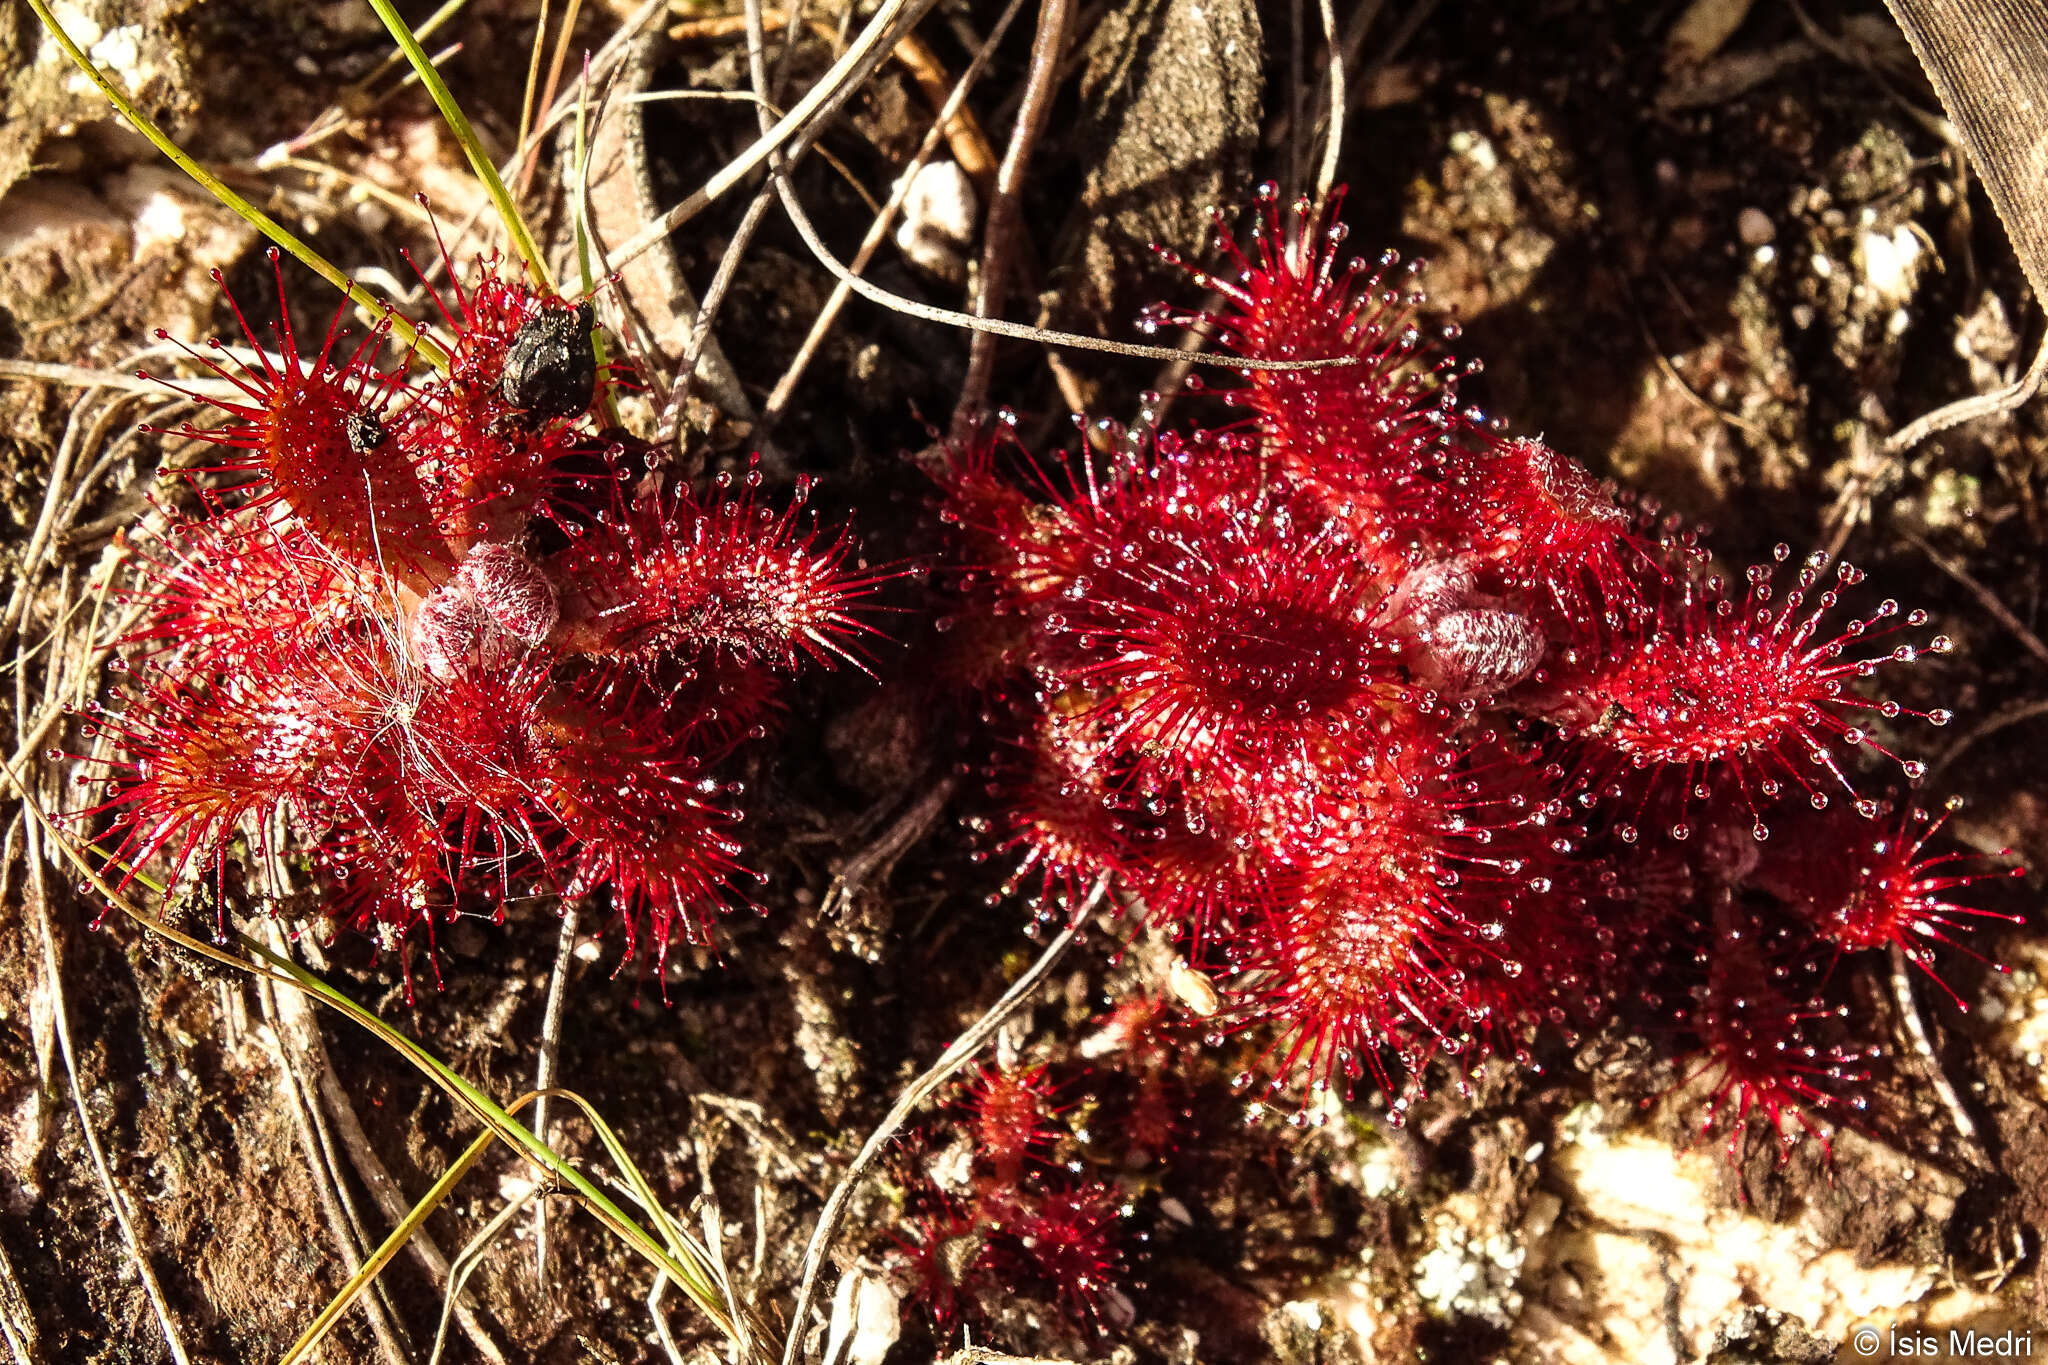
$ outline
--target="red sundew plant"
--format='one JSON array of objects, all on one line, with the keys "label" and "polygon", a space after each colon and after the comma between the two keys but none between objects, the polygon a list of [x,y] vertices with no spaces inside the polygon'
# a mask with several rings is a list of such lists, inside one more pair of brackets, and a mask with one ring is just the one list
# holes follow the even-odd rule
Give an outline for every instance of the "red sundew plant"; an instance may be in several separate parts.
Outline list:
[{"label": "red sundew plant", "polygon": [[1119,1286],[1126,1269],[1120,1242],[1121,1198],[1113,1188],[1095,1181],[1056,1188],[1024,1204],[1002,1222],[992,1241],[993,1260],[1049,1288],[1073,1317],[1099,1328],[1104,1317],[1114,1313],[1127,1321],[1130,1315]]},{"label": "red sundew plant", "polygon": [[907,1298],[923,1310],[940,1339],[949,1336],[957,1322],[976,1302],[988,1272],[987,1231],[971,1209],[964,1208],[935,1190],[925,1193],[930,1207],[903,1218],[903,1235],[893,1235],[894,1253],[890,1258]]},{"label": "red sundew plant", "polygon": [[[1126,1197],[1118,1185],[1082,1174],[1089,1165],[1115,1167],[1118,1157],[1148,1163],[1170,1144],[1177,1115],[1169,1106],[1171,1053],[1148,1036],[1156,1028],[1159,1004],[1149,1001],[1123,1022],[1148,1038],[1125,1032],[1111,1046],[1145,1062],[1144,1073],[1108,1130],[1100,1135],[1053,1122],[1055,1115],[1104,1103],[1096,1082],[1107,1082],[1110,1096],[1120,1096],[1133,1078],[1129,1067],[1099,1072],[1075,1065],[1039,1063],[1007,1067],[989,1063],[957,1083],[952,1110],[962,1121],[955,1126],[918,1131],[901,1163],[906,1209],[888,1257],[908,1311],[921,1312],[942,1343],[961,1325],[981,1335],[990,1323],[990,1309],[1019,1290],[1038,1293],[1091,1332],[1130,1321],[1128,1254],[1143,1237],[1128,1231]],[[939,1185],[929,1147],[964,1135],[972,1160],[951,1191]],[[1070,1104],[1054,1105],[1070,1085],[1087,1093]],[[1084,1043],[1077,1055],[1094,1055]]]},{"label": "red sundew plant", "polygon": [[[1862,1111],[1867,1045],[1811,1040],[1821,1020],[1838,1020],[1823,959],[1899,943],[1920,959],[1979,913],[1952,900],[1977,877],[1919,853],[1929,831],[1896,830],[1872,844],[1871,754],[1917,783],[1924,765],[1897,755],[1894,721],[1948,722],[1883,695],[1886,672],[1949,646],[1891,601],[1843,620],[1859,572],[1812,556],[1786,589],[1761,565],[1731,597],[1694,537],[1538,440],[1508,437],[1457,394],[1472,366],[1432,360],[1395,260],[1342,263],[1330,206],[1282,211],[1269,186],[1245,247],[1221,234],[1226,270],[1194,277],[1226,300],[1214,316],[1153,309],[1147,322],[1200,323],[1232,353],[1261,362],[1349,354],[1350,367],[1255,371],[1220,396],[1241,415],[1221,428],[1160,434],[1050,469],[1031,460],[1004,426],[951,453],[940,480],[964,595],[1000,629],[960,635],[961,676],[992,680],[990,713],[1011,725],[990,766],[986,823],[1043,918],[1106,874],[1129,909],[1167,927],[1223,995],[1217,1030],[1273,1029],[1261,1063],[1268,1092],[1305,1082],[1314,1116],[1319,1092],[1369,1074],[1400,1116],[1434,1057],[1533,1063],[1542,1034],[1573,1035],[1649,1006],[1653,1035],[1675,1039],[1721,1079],[1715,1111],[1737,1149],[1753,1115],[1794,1134]],[[1757,894],[1797,905],[1774,954],[1816,967],[1772,975],[1754,964],[1755,942],[1724,940],[1713,909]],[[1833,869],[1826,884],[1773,889],[1774,854]]]},{"label": "red sundew plant", "polygon": [[997,1184],[1012,1188],[1020,1182],[1026,1160],[1041,1157],[1052,1136],[1048,1123],[1052,1110],[1050,1085],[1044,1065],[1008,1070],[990,1064],[980,1069],[974,1078],[965,1106],[979,1152],[989,1161]]},{"label": "red sundew plant", "polygon": [[1974,919],[2019,924],[2023,918],[1957,902],[1954,894],[1990,877],[2024,875],[2024,867],[1990,870],[1987,859],[1956,852],[1921,855],[1961,803],[1953,797],[1939,816],[1909,805],[1888,819],[1813,842],[1821,857],[1783,857],[1759,866],[1757,879],[1785,901],[1838,956],[1895,947],[1941,989],[1960,1011],[1969,1006],[1935,970],[1936,949],[1946,947],[1983,959],[1959,939]]},{"label": "red sundew plant", "polygon": [[1825,1123],[1853,1118],[1869,1106],[1863,1090],[1877,1052],[1823,1036],[1823,1030],[1847,1017],[1847,1007],[1818,1005],[1812,985],[1822,974],[1797,941],[1769,943],[1758,925],[1724,914],[1708,956],[1705,979],[1691,987],[1691,1001],[1673,1012],[1673,1019],[1695,1038],[1697,1059],[1688,1081],[1699,1080],[1711,1091],[1697,1127],[1702,1138],[1726,1124],[1728,1160],[1737,1163],[1752,1118],[1760,1119],[1763,1133],[1777,1143],[1779,1164],[1787,1162],[1802,1134],[1815,1138],[1826,1153],[1831,1139]]},{"label": "red sundew plant", "polygon": [[228,861],[253,852],[306,855],[336,916],[393,953],[408,935],[468,909],[499,916],[508,899],[537,890],[611,897],[632,949],[639,924],[649,924],[658,955],[674,940],[705,941],[715,909],[744,898],[736,784],[717,775],[735,748],[766,733],[782,680],[802,667],[859,661],[862,600],[876,583],[846,532],[819,534],[802,511],[804,488],[779,512],[762,503],[760,474],[720,475],[708,495],[649,476],[653,452],[598,426],[598,410],[620,374],[596,364],[590,308],[501,274],[491,259],[439,309],[452,334],[450,373],[424,380],[378,360],[389,324],[348,343],[336,315],[316,352],[304,353],[282,317],[267,348],[235,306],[253,363],[216,341],[196,356],[238,394],[209,404],[223,421],[178,429],[232,454],[189,475],[198,510],[174,514],[146,551],[136,592],[147,614],[129,640],[136,679],[114,708],[95,707],[85,729],[107,793],[72,820],[100,825],[122,884],[160,856],[173,891],[196,878],[220,883]]}]

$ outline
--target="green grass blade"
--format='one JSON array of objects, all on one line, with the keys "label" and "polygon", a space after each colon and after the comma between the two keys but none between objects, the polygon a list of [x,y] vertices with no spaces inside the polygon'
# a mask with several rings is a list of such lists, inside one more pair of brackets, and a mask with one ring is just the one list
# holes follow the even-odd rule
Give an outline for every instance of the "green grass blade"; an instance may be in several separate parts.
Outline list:
[{"label": "green grass blade", "polygon": [[[587,80],[580,86],[575,121],[575,143],[577,199],[572,217],[581,287],[586,298],[595,291],[588,224],[584,213],[589,151],[586,142]],[[616,428],[622,425],[612,384],[605,382],[599,394],[607,426]],[[600,376],[609,376],[609,350],[602,328],[592,333],[593,353]]]},{"label": "green grass blade", "polygon": [[378,318],[389,318],[392,330],[432,366],[445,372],[450,361],[446,350],[340,271],[304,241],[235,192],[197,162],[133,104],[126,94],[91,60],[56,19],[45,0],[27,0],[30,7],[75,64],[92,80],[112,106],[176,165],[217,200]]},{"label": "green grass blade", "polygon": [[488,1131],[478,1136],[451,1167],[445,1172],[325,1307],[283,1357],[279,1365],[295,1365],[304,1360],[346,1312],[358,1296],[418,1230],[494,1142],[500,1140],[496,1132]]},{"label": "green grass blade", "polygon": [[[656,1268],[682,1286],[704,1288],[712,1278],[692,1255],[678,1260],[663,1244],[675,1230],[665,1224],[661,1241],[625,1213],[606,1194],[485,1094],[403,1033],[304,968],[247,936],[237,936],[250,960],[237,959],[144,913],[110,884],[88,858],[81,844],[53,823],[29,787],[4,757],[0,757],[0,770],[21,797],[24,809],[109,905],[146,928],[206,956],[297,989],[348,1017],[392,1048],[483,1122],[491,1135],[526,1153],[569,1187],[572,1193]],[[728,1319],[714,1297],[698,1302],[724,1331]],[[636,1198],[651,1196],[643,1180],[637,1181]],[[589,1112],[587,1104],[570,1092],[561,1092]],[[631,1178],[639,1173],[629,1162],[621,1163]],[[599,1129],[616,1145],[609,1128],[600,1122]],[[160,892],[158,885],[138,877]]]},{"label": "green grass blade", "polygon": [[534,286],[553,293],[555,285],[536,244],[508,190],[438,69],[390,0],[368,0],[373,10],[377,13],[427,89],[467,157],[476,176],[491,197]]},{"label": "green grass blade", "polygon": [[523,1151],[562,1182],[654,1266],[682,1285],[699,1281],[662,1244],[591,1181],[517,1121],[485,1093],[427,1051],[415,1041],[298,964],[271,951],[267,946],[245,937],[240,942],[253,958],[291,977],[301,990],[343,1013],[387,1044],[475,1115],[502,1140]]},{"label": "green grass blade", "polygon": [[660,1232],[676,1261],[689,1265],[696,1274],[677,1283],[715,1322],[724,1318],[724,1305],[706,1250],[663,1210],[643,1174],[627,1153],[615,1132],[588,1101],[571,1090],[552,1088],[543,1093],[569,1101],[581,1110],[626,1181],[634,1197]]}]

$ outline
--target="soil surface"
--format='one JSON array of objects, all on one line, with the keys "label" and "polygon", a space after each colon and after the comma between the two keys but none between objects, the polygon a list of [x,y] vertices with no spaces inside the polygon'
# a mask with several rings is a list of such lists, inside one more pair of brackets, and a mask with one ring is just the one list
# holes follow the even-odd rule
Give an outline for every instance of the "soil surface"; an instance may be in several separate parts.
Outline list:
[{"label": "soil surface", "polygon": [[[2048,866],[2040,617],[2048,526],[2048,419],[2037,407],[1952,430],[1887,466],[1872,453],[1886,432],[1949,400],[2009,383],[2030,359],[2039,308],[1898,32],[1874,3],[1470,5],[1339,5],[1355,33],[1340,171],[1353,245],[1420,256],[1430,318],[1460,321],[1477,404],[1701,526],[1726,565],[1839,542],[1880,591],[1935,612],[1956,649],[1904,671],[1899,700],[1958,718],[1912,737],[1964,845]],[[1397,1128],[1362,1095],[1318,1126],[1252,1121],[1231,1082],[1265,1040],[1205,1038],[1167,946],[1105,922],[1000,1031],[997,1055],[1050,1065],[1064,1080],[1061,1155],[1118,1185],[1127,1269],[1089,1323],[1026,1290],[987,1306],[975,1343],[1025,1355],[1125,1361],[1821,1361],[1849,1351],[1862,1325],[2047,1333],[2048,949],[2031,880],[2001,885],[1999,908],[2029,917],[1976,940],[2009,974],[1957,953],[1941,969],[1970,1012],[1919,983],[1925,1051],[1905,1040],[1869,1125],[1779,1163],[1761,1140],[1736,1164],[1692,1138],[1700,1100],[1644,1040],[1615,1031],[1431,1092]],[[87,895],[18,817],[0,868],[0,1311],[17,1361],[167,1361],[158,1298],[189,1361],[276,1361],[360,1262],[480,1130],[399,1056],[339,1016],[182,962]],[[822,1199],[898,1094],[1040,951],[970,826],[972,708],[934,708],[920,666],[931,637],[914,576],[887,589],[903,613],[870,681],[846,670],[805,681],[746,781],[760,915],[729,918],[716,950],[624,956],[606,909],[581,907],[557,1073],[612,1126],[666,1208],[716,1235],[736,1289],[779,1337]],[[0,553],[23,592],[7,711],[50,805],[73,732],[34,728],[53,703],[89,695],[90,576],[150,504],[167,396],[80,383],[155,367],[154,330],[193,340],[233,328],[208,271],[219,268],[253,317],[277,307],[260,241],[115,118],[18,2],[0,0],[0,356],[74,369],[0,378]],[[1196,293],[1146,248],[1202,253],[1211,203],[1239,212],[1261,179],[1297,186],[1316,172],[1325,44],[1311,6],[1112,0],[1078,6],[1050,121],[1028,164],[1012,316],[1130,341],[1143,304]],[[461,256],[490,212],[425,95],[380,70],[391,44],[367,5],[74,0],[57,11],[80,42],[202,161],[374,288],[404,292],[434,244],[411,197],[421,191]],[[777,209],[739,259],[686,420],[688,459],[725,470],[760,448],[777,483],[814,475],[825,516],[854,515],[876,563],[929,551],[928,480],[913,456],[952,412],[968,367],[965,334],[853,300],[771,426],[761,416],[834,284]],[[329,980],[501,1100],[532,1087],[562,920],[549,901],[449,927],[410,967],[318,932],[319,907],[300,894],[267,926]],[[544,1274],[528,1208],[481,1257],[442,1359],[559,1362],[664,1360],[644,1263],[567,1200],[549,1197]],[[927,1107],[852,1207],[836,1251],[854,1365],[912,1361],[960,1345],[894,1304],[904,1174],[963,1160],[946,1108]],[[442,1265],[535,1184],[526,1164],[492,1150],[424,1225],[436,1256],[404,1252],[320,1349],[329,1362],[428,1359],[444,1304]],[[933,116],[910,63],[891,60],[853,98],[793,180],[834,250],[848,257]],[[1070,407],[1130,420],[1157,364],[1004,342],[989,393],[1038,449],[1074,439]],[[427,42],[494,155],[517,142],[534,6],[475,0]],[[675,203],[755,139],[750,104],[697,99],[610,106],[607,119],[641,120],[652,204]],[[1159,1151],[1119,1138],[1135,1096],[1104,1021],[1118,1001],[1177,997],[1184,1112]],[[650,91],[746,89],[743,32],[679,6],[641,49]],[[955,308],[980,229],[955,242],[932,210],[933,252],[883,246],[868,274],[894,292]],[[747,181],[672,238],[675,270],[703,298],[759,182]],[[1028,6],[967,103],[1000,157],[1031,56]],[[1001,7],[946,2],[917,31],[944,88],[965,69]],[[768,57],[789,103],[827,68],[844,17],[830,0]],[[523,189],[543,238],[568,242],[560,141],[550,134]],[[673,1290],[660,1306],[679,1359],[725,1359],[723,1339]],[[592,188],[598,221],[616,242],[646,214],[625,174]],[[1855,1006],[1904,1041],[1912,1030],[1883,971],[1854,981]],[[324,326],[333,291],[288,263],[285,286],[302,333]],[[656,319],[653,355],[682,354],[658,287],[617,286]],[[631,7],[583,5],[575,52],[612,39]],[[608,1170],[593,1125],[557,1110],[559,1147]],[[38,533],[52,479],[70,493]],[[1976,1131],[1961,1135],[1936,1069]],[[289,147],[340,108],[336,132]]]}]

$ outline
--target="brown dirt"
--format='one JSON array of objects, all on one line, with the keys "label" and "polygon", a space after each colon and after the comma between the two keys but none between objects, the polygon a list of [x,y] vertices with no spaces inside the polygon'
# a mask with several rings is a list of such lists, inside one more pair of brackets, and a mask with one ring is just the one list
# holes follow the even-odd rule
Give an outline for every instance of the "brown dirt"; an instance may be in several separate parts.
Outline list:
[{"label": "brown dirt", "polygon": [[[1876,7],[1810,5],[1885,75],[1809,47],[1788,11],[1762,5],[1711,56],[1671,66],[1665,36],[1680,7],[1563,0],[1535,6],[1436,6],[1399,52],[1380,58],[1408,3],[1369,30],[1343,170],[1354,240],[1426,255],[1431,308],[1461,318],[1483,406],[1705,524],[1729,564],[1820,540],[1866,422],[1888,427],[2023,368],[2036,310],[1988,206],[1919,115],[1936,107]],[[1119,1172],[1136,1211],[1131,1321],[1093,1339],[1046,1305],[1009,1304],[993,1344],[1022,1352],[1126,1360],[1625,1359],[1704,1350],[1716,1360],[1821,1360],[1836,1351],[1846,1319],[1803,1317],[1763,1271],[1711,1322],[1674,1307],[1635,1357],[1627,1309],[1599,1292],[1601,1258],[1635,1245],[1678,1305],[1696,1286],[1683,1229],[1619,1216],[1582,1166],[1686,1145],[1693,1112],[1677,1093],[1638,1116],[1636,1102],[1670,1084],[1642,1039],[1603,1035],[1535,1077],[1498,1077],[1424,1101],[1406,1131],[1355,1114],[1321,1131],[1245,1127],[1228,1081],[1254,1041],[1191,1048],[1183,1064],[1197,1101],[1179,1150]],[[948,816],[839,920],[817,912],[834,870],[954,761],[953,737],[920,700],[915,638],[872,689],[839,676],[804,688],[783,741],[749,778],[764,917],[730,922],[720,952],[620,964],[615,936],[573,976],[561,1073],[611,1121],[671,1209],[689,1209],[709,1171],[729,1249],[773,1319],[824,1190],[899,1089],[1029,960],[1021,910],[983,904],[998,879]],[[0,902],[0,1246],[24,1290],[41,1361],[161,1361],[162,1340],[85,1149],[47,1021],[61,995],[90,1113],[194,1360],[275,1360],[345,1278],[253,987],[193,979],[120,921],[100,927],[61,875],[39,905],[11,840]],[[2036,1258],[2048,1217],[2048,1103],[2019,1025],[2043,974],[2001,983],[1960,961],[1948,979],[1999,1008],[1967,1017],[1921,991],[1941,1061],[1984,1131],[1981,1153],[1960,1144],[1915,1062],[1887,1081],[1871,1132],[1838,1139],[1834,1160],[1676,1163],[1673,1179],[1728,1238],[1797,1225],[1850,1269],[1899,1265],[1923,1277],[1877,1308],[2048,1328]],[[1222,6],[1210,21],[1240,43],[1230,61],[1194,61],[1180,5],[1080,6],[1099,34],[1152,35],[1156,51],[1089,42],[1031,170],[1031,286],[1060,325],[1130,337],[1132,243],[1155,236],[1198,250],[1206,201],[1240,202],[1250,179],[1288,174],[1287,6]],[[24,7],[0,4],[0,355],[114,367],[158,326],[197,336],[226,324],[205,271],[218,264],[259,313],[268,303],[253,234],[179,183],[68,76]],[[1929,442],[1880,488],[1847,547],[1880,588],[1937,611],[1958,649],[1911,672],[1907,701],[1959,712],[1928,753],[2040,695],[2038,661],[1915,538],[1966,571],[2029,628],[2039,617],[2048,423],[2037,408]],[[134,29],[95,0],[71,7],[190,149],[236,167],[304,126],[386,46],[354,4],[153,5]],[[836,330],[775,441],[835,509],[856,508],[878,558],[915,549],[922,476],[901,456],[950,412],[966,350],[956,334],[856,305]],[[458,924],[415,1001],[357,943],[335,945],[328,977],[501,1097],[530,1085],[557,924],[546,906],[519,907],[506,925]],[[482,1319],[512,1360],[654,1360],[641,1267],[596,1225],[558,1204],[547,1285],[536,1280],[529,1232],[500,1244],[471,1285]],[[329,1015],[324,1049],[375,1151],[408,1199],[418,1197],[476,1131],[396,1057]],[[739,275],[720,338],[756,402],[780,374],[832,283],[774,214]],[[1970,743],[1933,780],[1970,801],[1955,827],[1968,843],[2048,862],[2039,720]],[[424,99],[409,92],[313,154],[396,187],[428,186],[445,222],[475,200]],[[1161,984],[1165,954],[1098,936],[1007,1038],[1025,1056],[1069,1058],[1110,995]],[[0,554],[16,569],[76,390],[0,382]],[[453,27],[466,46],[449,79],[500,147],[516,122],[529,7],[478,0]],[[250,172],[335,260],[395,270],[418,233],[302,174]],[[871,190],[882,192],[928,116],[909,82],[888,68],[825,142]],[[687,104],[648,115],[663,196],[695,185],[754,136],[745,105]],[[59,550],[82,573],[139,506],[157,447],[138,439]],[[1064,404],[1039,351],[1007,346],[994,392],[1034,436],[1063,435]],[[527,1176],[494,1154],[428,1224],[451,1255]],[[384,1278],[412,1359],[425,1360],[441,1295],[406,1256]],[[799,183],[836,247],[849,252],[868,216],[837,176],[810,164]],[[1153,367],[1066,354],[1104,412],[1129,415]],[[731,89],[745,78],[736,39],[671,52],[664,80]],[[999,146],[1029,43],[1022,23],[974,103]],[[702,290],[745,204],[701,218],[677,243],[686,275]],[[886,1181],[855,1204],[847,1257],[885,1255],[896,1194]],[[926,28],[950,71],[996,9],[978,1]],[[332,1362],[380,1358],[359,1311],[324,1349]],[[958,301],[886,252],[873,273],[892,289]],[[748,429],[720,418],[703,444],[714,461],[748,449]],[[1858,980],[1857,1007],[1897,1027],[1884,982]],[[687,1352],[711,1341],[674,1294],[666,1306]],[[763,1123],[737,1124],[692,1096],[757,1103]],[[1114,81],[1143,77],[1164,105],[1115,97]],[[155,232],[162,195],[181,208],[182,237]],[[620,17],[596,5],[584,17],[594,45]],[[44,916],[62,957],[56,983],[43,968]],[[388,1226],[349,1174],[374,1242]],[[2038,921],[1997,948],[2023,963]],[[570,1148],[599,1153],[587,1123],[570,1121]],[[814,42],[792,67],[807,79],[827,60]],[[325,296],[302,281],[295,301],[311,321]],[[934,1345],[912,1329],[897,1360]],[[479,1358],[458,1331],[448,1359]],[[2009,904],[2037,914],[2031,882]]]}]

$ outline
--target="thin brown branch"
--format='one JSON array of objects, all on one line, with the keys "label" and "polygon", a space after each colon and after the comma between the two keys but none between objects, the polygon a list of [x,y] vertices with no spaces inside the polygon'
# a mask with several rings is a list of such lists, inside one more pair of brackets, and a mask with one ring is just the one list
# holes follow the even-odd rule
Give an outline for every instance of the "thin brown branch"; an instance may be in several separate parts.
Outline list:
[{"label": "thin brown branch", "polygon": [[1929,437],[1967,422],[2014,411],[2034,398],[2048,377],[2048,336],[2043,341],[2027,371],[2020,379],[2005,388],[1964,398],[1925,414],[1894,433],[1884,444],[1882,452],[1887,459],[1895,460]]},{"label": "thin brown branch", "polygon": [[[963,106],[967,94],[983,73],[991,57],[1021,8],[1023,0],[1010,0],[987,38],[979,47],[965,72],[945,97],[914,156],[893,185],[889,199],[873,220],[850,266],[850,273],[857,276],[865,270],[894,224],[918,174],[934,154],[951,119]],[[762,413],[762,429],[772,430],[788,406],[802,377],[853,291],[846,281],[838,280],[793,360],[777,383]]]},{"label": "thin brown branch", "polygon": [[651,222],[619,248],[613,259],[614,268],[623,267],[732,189],[799,134],[828,120],[888,56],[896,38],[910,30],[936,0],[884,0],[857,39],[818,83],[760,138],[712,176],[702,187]]},{"label": "thin brown branch", "polygon": [[1318,0],[1328,53],[1325,79],[1329,89],[1329,111],[1323,158],[1319,168],[1316,184],[1316,198],[1319,203],[1327,201],[1334,186],[1341,152],[1347,103],[1344,53],[1340,44],[1333,0]]},{"label": "thin brown branch", "polygon": [[[537,1066],[535,1089],[541,1093],[535,1103],[533,1131],[544,1142],[548,1142],[549,1090],[555,1085],[564,1006],[569,975],[573,964],[579,918],[577,897],[563,898],[556,953],[544,1009]],[[547,1259],[547,1200],[542,1200],[535,1205],[535,1260],[537,1276],[545,1287]]]},{"label": "thin brown branch", "polygon": [[1960,736],[1930,764],[1930,775],[1937,774],[1949,767],[1967,751],[2011,726],[2048,715],[2048,699],[2035,699],[2008,708],[1989,717]]},{"label": "thin brown branch", "polygon": [[39,1333],[25,1293],[11,1259],[0,1245],[0,1340],[4,1340],[15,1365],[38,1365],[42,1358]]},{"label": "thin brown branch", "polygon": [[1890,948],[1890,986],[1903,1028],[1930,1081],[1963,1141],[1979,1164],[1985,1163],[1980,1134],[1973,1118],[1957,1092],[1932,1044],[1914,996],[1907,959],[1901,947],[1895,943]]},{"label": "thin brown branch", "polygon": [[[785,210],[809,251],[834,275],[861,296],[901,314],[944,325],[1020,339],[1040,344],[1135,358],[1174,362],[1190,359],[1181,348],[1125,343],[1040,327],[928,305],[887,290],[853,274],[824,242],[786,177],[775,181]],[[1242,372],[1293,372],[1352,367],[1362,362],[1356,354],[1295,360],[1265,360],[1233,356],[1195,356],[1192,362]]]},{"label": "thin brown branch", "polygon": [[[995,189],[985,218],[983,255],[971,311],[977,318],[991,319],[1000,312],[1008,291],[1021,223],[1021,196],[1031,156],[1051,111],[1057,73],[1071,13],[1071,0],[1042,0],[1023,96],[1008,146],[997,173]],[[985,331],[976,331],[972,337],[967,373],[953,417],[952,434],[956,441],[966,437],[986,405],[993,370],[995,336]]]},{"label": "thin brown branch", "polygon": [[117,1183],[90,1115],[80,1077],[62,988],[61,971],[41,843],[41,826],[33,821],[26,828],[26,847],[29,864],[29,897],[41,932],[42,964],[51,993],[56,1037],[73,1105],[97,1179],[111,1207],[126,1250],[165,1342],[174,1365],[190,1365],[188,1357],[165,1295],[148,1256],[143,1251],[140,1235],[124,1194]]},{"label": "thin brown branch", "polygon": [[1918,549],[1938,568],[1967,590],[1985,610],[2006,627],[2031,654],[2044,663],[2048,663],[2048,647],[2037,634],[2016,616],[1997,595],[1976,579],[1959,563],[1942,554],[1916,532],[1901,528],[1898,534]]},{"label": "thin brown branch", "polygon": [[[305,1163],[330,1232],[347,1273],[353,1276],[362,1266],[366,1249],[360,1227],[343,1204],[339,1190],[339,1172],[326,1160],[308,1111],[316,1103],[287,1050],[284,1027],[270,982],[258,982],[259,997],[265,1017],[272,1027],[269,1032],[270,1048],[278,1072],[281,1097],[290,1114]],[[382,1284],[373,1284],[358,1298],[380,1350],[391,1365],[408,1365],[411,1351],[399,1340]],[[272,925],[272,948],[281,948],[284,942]]]},{"label": "thin brown branch", "polygon": [[465,1245],[453,1264],[428,1365],[438,1365],[445,1347],[450,1319],[458,1311],[469,1277],[493,1244],[513,1222],[528,1202],[538,1201],[537,1207],[545,1205],[546,1200],[540,1197],[544,1186],[536,1184],[508,1203]]}]

